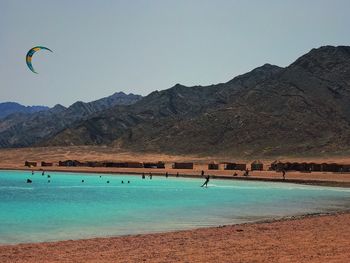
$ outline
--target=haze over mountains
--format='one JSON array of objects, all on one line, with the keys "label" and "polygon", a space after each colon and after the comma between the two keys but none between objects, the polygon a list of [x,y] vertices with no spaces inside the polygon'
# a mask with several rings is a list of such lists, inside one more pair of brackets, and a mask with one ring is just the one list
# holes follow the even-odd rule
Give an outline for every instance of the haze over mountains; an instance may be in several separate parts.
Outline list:
[{"label": "haze over mountains", "polygon": [[27,114],[13,114],[0,121],[0,147],[7,147],[86,145],[108,145],[134,151],[162,152],[175,154],[232,155],[252,155],[259,156],[332,153],[340,153],[348,151],[350,142],[350,46],[326,46],[312,50],[287,67],[283,68],[277,66],[266,64],[227,82],[215,85],[188,87],[178,84],[167,90],[153,92],[145,97],[136,96],[126,102],[112,99],[103,99],[103,103],[98,102],[86,103],[77,102],[68,108],[57,106],[46,111]]}]

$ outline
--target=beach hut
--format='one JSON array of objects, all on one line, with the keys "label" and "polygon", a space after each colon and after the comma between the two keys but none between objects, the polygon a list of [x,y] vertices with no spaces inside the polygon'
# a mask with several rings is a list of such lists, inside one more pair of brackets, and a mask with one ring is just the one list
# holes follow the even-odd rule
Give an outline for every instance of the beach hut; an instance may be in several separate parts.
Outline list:
[{"label": "beach hut", "polygon": [[254,171],[254,170],[261,171],[263,170],[263,163],[261,161],[257,160],[255,162],[254,160],[251,164],[251,170]]},{"label": "beach hut", "polygon": [[236,166],[236,163],[223,163],[224,167],[224,170],[235,170]]},{"label": "beach hut", "polygon": [[236,164],[235,170],[238,170],[243,171],[247,169],[247,165],[242,163],[238,163],[240,164]]},{"label": "beach hut", "polygon": [[309,172],[320,171],[321,171],[321,164],[319,164],[311,162],[312,163],[306,163],[305,166],[305,171]]},{"label": "beach hut", "polygon": [[129,168],[143,168],[143,163],[141,162],[126,162],[126,167]]},{"label": "beach hut", "polygon": [[215,163],[209,163],[208,166],[208,170],[219,170],[219,164]]},{"label": "beach hut", "polygon": [[165,169],[165,163],[161,161],[160,161],[158,162],[157,163],[157,168],[160,169]]},{"label": "beach hut", "polygon": [[172,166],[173,169],[193,169],[194,164],[193,163],[189,163],[175,162]]},{"label": "beach hut", "polygon": [[80,164],[82,165],[80,166],[93,167],[105,167],[105,163],[103,162],[92,161],[88,161]]},{"label": "beach hut", "polygon": [[279,161],[276,160],[274,161],[270,164],[269,170],[276,171],[277,169],[277,168]]},{"label": "beach hut", "polygon": [[322,171],[329,172],[341,172],[342,170],[342,165],[335,163],[322,163]]},{"label": "beach hut", "polygon": [[37,162],[25,161],[25,164],[24,165],[28,167],[36,167],[37,166]]},{"label": "beach hut", "polygon": [[48,167],[53,166],[53,163],[51,162],[46,162],[42,161],[41,164],[42,167]]},{"label": "beach hut", "polygon": [[273,170],[278,172],[283,170],[284,168],[285,170],[285,164],[281,162],[276,160],[277,161],[272,162],[270,165],[270,170]]},{"label": "beach hut", "polygon": [[350,165],[349,164],[346,164],[342,165],[342,172],[350,172]]},{"label": "beach hut", "polygon": [[246,170],[246,164],[229,163],[223,163],[224,165],[224,170],[239,170],[241,171]]},{"label": "beach hut", "polygon": [[157,163],[149,162],[144,162],[143,165],[144,168],[162,169],[166,168],[165,167],[165,163],[163,162],[155,162]]},{"label": "beach hut", "polygon": [[148,162],[144,162],[143,165],[144,168],[151,168],[156,169],[157,167],[157,163]]},{"label": "beach hut", "polygon": [[83,166],[83,163],[80,162],[76,160],[67,160],[65,161],[59,161],[59,166],[71,167],[82,166]]},{"label": "beach hut", "polygon": [[105,167],[111,167],[122,168],[126,168],[127,166],[128,165],[124,162],[106,162],[104,163]]}]

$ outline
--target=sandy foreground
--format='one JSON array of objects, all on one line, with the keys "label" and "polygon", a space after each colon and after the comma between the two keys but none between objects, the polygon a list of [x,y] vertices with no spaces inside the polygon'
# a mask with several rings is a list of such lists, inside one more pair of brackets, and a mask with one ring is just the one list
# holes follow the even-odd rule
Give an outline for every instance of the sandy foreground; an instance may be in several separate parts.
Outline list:
[{"label": "sandy foreground", "polygon": [[274,222],[246,224],[165,233],[106,238],[99,238],[83,240],[0,246],[0,262],[118,262],[299,262],[328,262],[348,263],[350,258],[350,212],[340,214],[311,216],[295,219],[286,219]]}]

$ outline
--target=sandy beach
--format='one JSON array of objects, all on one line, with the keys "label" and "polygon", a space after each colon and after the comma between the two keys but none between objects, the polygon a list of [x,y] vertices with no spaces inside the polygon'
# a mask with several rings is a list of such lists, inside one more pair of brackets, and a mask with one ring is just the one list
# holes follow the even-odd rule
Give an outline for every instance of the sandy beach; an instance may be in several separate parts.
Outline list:
[{"label": "sandy beach", "polygon": [[307,216],[300,218],[279,220],[271,222],[247,224],[164,233],[106,238],[99,238],[83,240],[0,246],[0,261],[4,263],[21,262],[284,262],[312,262],[316,263],[323,262],[328,262],[346,263],[350,257],[350,213],[341,213],[330,215]]},{"label": "sandy beach", "polygon": [[[154,234],[89,239],[83,240],[11,245],[0,245],[0,262],[345,262],[350,258],[350,212],[325,215],[312,215],[293,218],[286,218],[265,222],[236,225]],[[240,171],[236,177],[232,177],[232,171],[222,170],[208,171],[206,165],[210,161],[225,161],[225,158],[200,157],[192,156],[172,156],[153,154],[117,153],[109,149],[93,148],[36,148],[5,150],[0,150],[0,169],[28,169],[23,166],[25,160],[58,162],[60,160],[72,159],[85,160],[119,160],[162,161],[166,162],[166,169],[112,168],[64,167],[45,167],[45,171],[63,171],[95,173],[147,173],[151,172],[155,175],[163,176],[167,170],[172,177],[179,171],[180,176],[199,177],[202,169],[214,177],[241,180],[257,180],[282,181],[281,174],[273,171],[260,171],[252,172],[248,178],[242,176]],[[288,172],[286,182],[348,187],[350,186],[350,174],[316,172],[310,173]],[[196,167],[192,170],[175,170],[170,168],[173,161],[193,161]],[[311,158],[305,161],[330,161],[342,163],[350,163],[350,158],[337,158],[323,159]],[[238,161],[249,163],[251,160],[242,159]],[[265,159],[263,163],[269,163],[273,159]],[[291,158],[286,160],[297,160]],[[39,166],[36,170],[43,168]]]}]

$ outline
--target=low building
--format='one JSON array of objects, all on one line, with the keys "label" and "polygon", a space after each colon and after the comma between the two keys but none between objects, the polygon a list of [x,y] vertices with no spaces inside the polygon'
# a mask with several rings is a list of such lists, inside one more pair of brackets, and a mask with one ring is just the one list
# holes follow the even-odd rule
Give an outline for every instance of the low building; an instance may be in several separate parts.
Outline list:
[{"label": "low building", "polygon": [[219,164],[215,163],[209,163],[208,166],[208,170],[219,170]]},{"label": "low building", "polygon": [[83,166],[83,163],[80,162],[76,160],[68,160],[64,161],[59,161],[59,166],[70,167]]},{"label": "low building", "polygon": [[157,168],[160,169],[165,169],[165,163],[160,161],[158,162],[157,163]]},{"label": "low building", "polygon": [[143,165],[144,168],[151,168],[156,169],[157,167],[157,163],[148,162],[144,162]]},{"label": "low building", "polygon": [[283,171],[281,170],[285,169],[284,164],[282,162],[275,160],[277,161],[272,162],[270,165],[270,170],[277,171]]},{"label": "low building", "polygon": [[166,168],[165,167],[165,163],[163,162],[159,162],[155,163],[151,162],[144,162],[143,165],[144,168],[162,169]]},{"label": "low building", "polygon": [[82,163],[81,166],[92,167],[105,167],[105,163],[104,162],[92,161],[89,161]]},{"label": "low building", "polygon": [[343,165],[342,165],[335,163],[322,163],[322,171],[331,172],[341,172],[343,169]]},{"label": "low building", "polygon": [[25,162],[24,166],[31,167],[36,167],[37,166],[37,162],[25,161]]},{"label": "low building", "polygon": [[224,170],[239,170],[241,171],[246,170],[246,164],[232,163],[223,163],[224,165]]},{"label": "low building", "polygon": [[236,163],[223,163],[224,167],[224,170],[235,170],[236,166]]},{"label": "low building", "polygon": [[128,165],[124,162],[106,162],[104,163],[105,167],[111,167],[122,168],[126,168],[127,166]]},{"label": "low building", "polygon": [[127,168],[143,168],[143,163],[141,162],[126,162]]},{"label": "low building", "polygon": [[193,169],[194,165],[193,163],[185,163],[175,162],[172,166],[173,169]]},{"label": "low building", "polygon": [[262,171],[264,166],[263,167],[263,163],[261,161],[257,160],[255,162],[254,160],[251,164],[251,170],[254,171]]},{"label": "low building", "polygon": [[234,170],[238,170],[243,171],[247,169],[247,165],[242,163],[238,164],[236,164],[236,169]]},{"label": "low building", "polygon": [[41,164],[42,167],[48,167],[53,166],[53,163],[51,162],[46,162],[42,161]]}]

